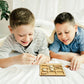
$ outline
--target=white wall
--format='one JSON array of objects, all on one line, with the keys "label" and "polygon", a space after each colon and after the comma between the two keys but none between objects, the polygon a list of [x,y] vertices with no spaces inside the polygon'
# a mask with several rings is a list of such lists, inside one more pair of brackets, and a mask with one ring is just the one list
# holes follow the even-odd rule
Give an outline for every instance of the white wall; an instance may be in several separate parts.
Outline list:
[{"label": "white wall", "polygon": [[[30,9],[34,14],[36,19],[40,19],[44,20],[53,21],[57,15],[59,13],[64,11],[72,13],[76,18],[78,20],[75,20],[83,25],[84,25],[84,0],[5,0],[8,1],[9,5],[9,9],[12,10],[12,5],[13,7],[13,9],[20,7],[24,7]],[[8,26],[9,22],[4,19],[1,21],[0,22],[0,37],[7,35],[9,33]]]},{"label": "white wall", "polygon": [[[0,19],[0,38],[1,38],[9,34],[10,33],[8,27],[9,23],[9,19],[7,22],[4,17],[1,21]],[[9,10],[11,11],[13,7],[13,1],[11,0],[4,0],[7,1],[9,6]]]},{"label": "white wall", "polygon": [[13,9],[21,7],[24,7],[30,9],[34,14],[36,19],[48,20],[52,21],[55,17],[57,13],[57,8],[58,10],[57,6],[58,8],[58,1],[60,0],[13,0]]},{"label": "white wall", "polygon": [[41,19],[46,20],[53,21],[57,15],[61,12],[70,12],[75,18],[77,23],[82,23],[80,24],[84,25],[84,0],[13,0],[13,9],[20,7],[24,7],[30,9],[34,14],[36,18],[37,19]]}]

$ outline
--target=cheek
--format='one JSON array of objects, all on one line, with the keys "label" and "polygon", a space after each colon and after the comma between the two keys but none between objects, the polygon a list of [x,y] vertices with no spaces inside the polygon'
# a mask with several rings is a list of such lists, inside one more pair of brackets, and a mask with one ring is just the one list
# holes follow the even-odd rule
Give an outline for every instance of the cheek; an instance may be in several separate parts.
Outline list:
[{"label": "cheek", "polygon": [[61,38],[63,36],[61,35],[57,35],[58,38]]},{"label": "cheek", "polygon": [[61,40],[61,35],[59,36],[58,34],[58,39]]},{"label": "cheek", "polygon": [[33,36],[31,36],[30,38],[31,42],[33,40]]},{"label": "cheek", "polygon": [[22,40],[24,38],[17,36],[15,36],[15,39],[18,41]]},{"label": "cheek", "polygon": [[75,34],[76,33],[73,33],[69,34],[69,36],[70,38],[74,38]]}]

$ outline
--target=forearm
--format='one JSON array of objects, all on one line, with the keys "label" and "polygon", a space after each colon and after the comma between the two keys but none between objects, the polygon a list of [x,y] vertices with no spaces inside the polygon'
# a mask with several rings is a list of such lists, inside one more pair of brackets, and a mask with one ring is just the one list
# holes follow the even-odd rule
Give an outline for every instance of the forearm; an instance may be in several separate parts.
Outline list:
[{"label": "forearm", "polygon": [[84,52],[83,50],[80,54],[80,57],[81,63],[84,63]]},{"label": "forearm", "polygon": [[64,54],[63,55],[55,53],[51,51],[50,50],[50,54],[51,58],[62,59],[62,60],[71,61],[71,60],[73,57],[74,56],[78,55],[74,53]]},{"label": "forearm", "polygon": [[81,63],[84,63],[84,55],[83,53],[80,57],[81,61]]},{"label": "forearm", "polygon": [[12,57],[0,59],[0,67],[5,68],[12,65],[20,63],[19,62],[19,56],[14,56]]}]

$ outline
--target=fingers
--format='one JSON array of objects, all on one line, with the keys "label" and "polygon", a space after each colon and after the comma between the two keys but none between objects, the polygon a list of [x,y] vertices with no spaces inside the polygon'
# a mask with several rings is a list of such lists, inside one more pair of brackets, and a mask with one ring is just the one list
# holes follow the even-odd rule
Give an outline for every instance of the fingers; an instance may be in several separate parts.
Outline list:
[{"label": "fingers", "polygon": [[36,60],[40,60],[42,56],[40,53],[36,58]]},{"label": "fingers", "polygon": [[25,55],[29,57],[35,58],[36,60],[36,56],[32,55],[33,54],[26,53]]},{"label": "fingers", "polygon": [[39,54],[36,58],[35,62],[32,63],[35,64],[40,64],[49,63],[50,59],[50,57],[48,56],[42,55],[44,54]]},{"label": "fingers", "polygon": [[37,65],[38,65],[39,61],[40,60],[35,60],[35,62],[34,60],[32,64]]},{"label": "fingers", "polygon": [[22,57],[22,60],[24,64],[31,64],[35,61],[33,60],[36,60],[36,56],[26,53],[24,53]]},{"label": "fingers", "polygon": [[45,63],[46,59],[46,56],[42,54],[39,54],[38,57],[37,61],[38,60],[39,61],[38,64],[39,64]]},{"label": "fingers", "polygon": [[39,54],[36,59],[38,64],[42,64],[47,63],[50,61],[50,57],[48,56],[42,55],[44,54]]},{"label": "fingers", "polygon": [[42,56],[40,53],[37,57],[36,55],[36,59],[35,62],[31,63],[34,64],[39,64],[40,60],[41,60]]},{"label": "fingers", "polygon": [[80,65],[80,59],[78,57],[74,57],[71,62],[71,67],[70,68],[71,70],[75,70],[79,69]]}]

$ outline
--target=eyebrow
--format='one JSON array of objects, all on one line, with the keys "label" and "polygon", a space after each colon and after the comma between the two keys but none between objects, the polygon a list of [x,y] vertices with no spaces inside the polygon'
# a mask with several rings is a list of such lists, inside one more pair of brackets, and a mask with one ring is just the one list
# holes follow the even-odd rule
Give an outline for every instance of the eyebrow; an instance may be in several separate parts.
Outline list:
[{"label": "eyebrow", "polygon": [[55,32],[58,33],[62,33],[60,32]]},{"label": "eyebrow", "polygon": [[[23,35],[23,36],[27,34],[17,34],[19,35]],[[30,33],[28,34],[32,34],[34,33]]]},{"label": "eyebrow", "polygon": [[20,35],[24,36],[26,34],[17,34]]}]

